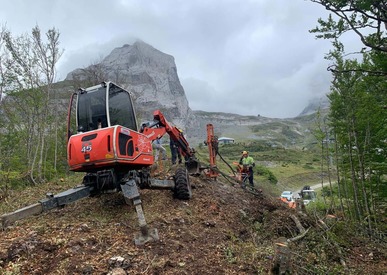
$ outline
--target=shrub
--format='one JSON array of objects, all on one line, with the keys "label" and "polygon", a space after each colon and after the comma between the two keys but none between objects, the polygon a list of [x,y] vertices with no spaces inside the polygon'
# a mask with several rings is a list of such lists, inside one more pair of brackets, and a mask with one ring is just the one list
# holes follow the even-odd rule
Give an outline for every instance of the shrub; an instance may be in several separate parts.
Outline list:
[{"label": "shrub", "polygon": [[266,167],[262,166],[258,165],[260,166],[256,166],[256,173],[259,175],[266,177],[272,184],[276,184],[278,181],[278,180],[274,174],[268,169]]}]

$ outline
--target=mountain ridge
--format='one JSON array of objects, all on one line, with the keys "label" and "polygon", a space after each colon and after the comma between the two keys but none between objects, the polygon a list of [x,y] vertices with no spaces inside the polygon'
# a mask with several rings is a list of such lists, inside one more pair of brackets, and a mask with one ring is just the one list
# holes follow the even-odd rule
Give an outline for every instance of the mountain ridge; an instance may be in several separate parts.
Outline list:
[{"label": "mountain ridge", "polygon": [[[179,80],[176,63],[173,56],[162,52],[138,39],[133,45],[126,44],[121,47],[116,48],[99,63],[91,65],[83,69],[76,69],[68,73],[65,81],[79,80],[83,81],[88,80],[92,82],[91,77],[98,73],[101,80],[110,79],[132,93],[139,121],[141,122],[152,119],[153,111],[158,109],[162,111],[168,120],[183,130],[192,143],[201,143],[206,137],[206,132],[197,129],[205,129],[207,123],[212,123],[220,135],[240,136],[239,140],[251,139],[256,140],[262,139],[255,134],[259,131],[259,126],[278,124],[274,127],[263,127],[268,131],[273,133],[265,134],[266,138],[277,136],[271,128],[276,128],[280,123],[284,128],[289,126],[298,128],[291,130],[303,133],[305,129],[292,121],[298,117],[313,114],[321,106],[325,108],[330,107],[322,99],[312,100],[296,118],[271,118],[260,116],[249,116],[224,112],[211,112],[191,109],[183,87]],[[239,135],[245,132],[245,136]]]}]

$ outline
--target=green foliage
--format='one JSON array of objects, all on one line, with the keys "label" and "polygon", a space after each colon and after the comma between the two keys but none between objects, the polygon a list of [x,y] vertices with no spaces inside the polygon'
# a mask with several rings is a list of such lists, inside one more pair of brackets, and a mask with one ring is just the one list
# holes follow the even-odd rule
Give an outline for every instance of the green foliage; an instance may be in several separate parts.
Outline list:
[{"label": "green foliage", "polygon": [[225,258],[227,259],[227,262],[233,264],[237,262],[237,259],[232,247],[229,246],[225,248],[224,249]]},{"label": "green foliage", "polygon": [[21,274],[21,264],[10,262],[4,267],[4,268],[0,266],[0,273],[4,275],[16,275]]},{"label": "green foliage", "polygon": [[0,189],[5,189],[3,190],[9,189],[13,189],[18,188],[22,186],[25,186],[26,182],[23,180],[22,176],[19,172],[15,171],[0,171]]},{"label": "green foliage", "polygon": [[293,146],[305,147],[309,140],[309,122],[307,122],[308,118],[305,118],[305,120],[287,120],[271,122],[263,124],[251,126],[250,129],[255,135],[263,138],[260,142],[264,149],[279,147],[285,147],[287,148]]},{"label": "green foliage", "polygon": [[[331,88],[331,92],[328,96],[331,105],[327,121],[319,125],[316,135],[317,139],[322,141],[328,134],[335,137],[334,151],[322,142],[322,151],[323,159],[322,164],[326,165],[329,155],[336,160],[337,174],[340,182],[331,195],[333,203],[337,197],[337,205],[362,226],[366,226],[368,230],[378,226],[378,217],[384,213],[386,205],[382,202],[385,194],[382,187],[386,173],[387,145],[386,141],[387,131],[387,118],[386,114],[387,98],[387,50],[385,26],[387,22],[387,18],[379,14],[386,14],[385,2],[368,0],[360,1],[342,1],[334,0],[324,1],[310,0],[323,6],[331,13],[326,20],[318,19],[319,26],[310,31],[318,38],[332,39],[333,50],[326,56],[336,64],[330,68],[334,77]],[[348,59],[349,55],[345,51],[345,45],[340,40],[342,35],[348,32],[355,32],[365,47],[358,52],[356,58]],[[324,189],[323,193],[327,195],[332,190]]]},{"label": "green foliage", "polygon": [[266,177],[269,182],[273,184],[277,184],[278,180],[274,174],[267,168],[259,165],[255,167],[256,173],[259,175]]},{"label": "green foliage", "polygon": [[333,191],[331,191],[329,187],[324,186],[321,191],[321,196],[327,197],[331,197],[333,195]]},{"label": "green foliage", "polygon": [[356,34],[364,45],[374,50],[387,52],[386,41],[385,25],[387,22],[387,18],[379,14],[386,14],[386,6],[383,1],[364,0],[362,1],[338,0],[318,1],[320,0],[311,0],[311,2],[318,3],[331,13],[326,20],[322,19],[318,19],[319,26],[318,26],[310,31],[312,33],[316,33],[316,37],[320,38],[337,40],[344,34],[348,32],[356,32]]},{"label": "green foliage", "polygon": [[41,183],[55,176],[58,167],[56,165],[61,156],[57,151],[64,152],[57,147],[61,145],[59,139],[59,127],[65,131],[66,116],[62,114],[67,110],[59,107],[56,91],[52,90],[52,85],[55,78],[55,66],[60,57],[61,53],[58,47],[59,43],[59,32],[53,28],[48,30],[45,37],[41,33],[37,25],[32,30],[30,35],[26,34],[14,37],[10,31],[6,30],[2,33],[0,47],[2,79],[0,84],[2,91],[6,91],[6,96],[2,101],[0,107],[1,116],[0,125],[1,134],[0,139],[0,153],[2,158],[0,173],[18,173],[23,175],[23,181],[28,180],[34,183]]},{"label": "green foliage", "polygon": [[[219,152],[223,159],[228,162],[235,171],[236,165],[232,164],[238,162],[241,156],[241,152],[246,148],[254,159],[256,164],[254,168],[254,180],[260,188],[262,188],[266,193],[277,197],[283,190],[296,190],[305,185],[312,185],[321,181],[321,174],[319,169],[320,163],[316,150],[310,150],[275,148],[269,146],[265,146],[263,142],[238,143],[225,145],[219,147]],[[209,162],[208,157],[208,150],[206,146],[200,147],[197,148],[197,156],[201,162]],[[231,169],[217,156],[217,167],[223,172],[227,174],[232,174]]]},{"label": "green foliage", "polygon": [[290,126],[284,126],[281,131],[283,135],[287,136],[289,138],[294,140],[302,137],[302,135],[301,135],[297,132],[293,130]]},{"label": "green foliage", "polygon": [[314,168],[311,163],[307,163],[304,165],[303,166],[304,169],[309,169],[313,170]]},{"label": "green foliage", "polygon": [[219,150],[223,153],[221,154],[235,155],[235,159],[236,158],[240,157],[242,151],[247,151],[251,153],[256,152],[264,151],[271,147],[263,141],[252,141],[254,142],[244,143],[237,143],[229,144],[226,146],[222,146]]}]

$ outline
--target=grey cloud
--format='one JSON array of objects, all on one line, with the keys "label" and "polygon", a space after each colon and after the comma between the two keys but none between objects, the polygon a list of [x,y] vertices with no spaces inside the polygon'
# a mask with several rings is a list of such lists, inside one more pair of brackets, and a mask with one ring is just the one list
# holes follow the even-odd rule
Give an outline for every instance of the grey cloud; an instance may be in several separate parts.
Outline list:
[{"label": "grey cloud", "polygon": [[68,72],[76,68],[85,67],[107,54],[116,47],[133,43],[136,39],[140,39],[158,49],[175,57],[178,73],[192,108],[197,110],[229,112],[276,117],[289,117],[299,114],[310,98],[328,93],[331,76],[326,71],[327,63],[323,57],[331,47],[327,41],[317,40],[307,31],[317,25],[317,19],[327,15],[325,10],[320,6],[304,0],[246,0],[182,1],[176,0],[154,1],[130,0],[91,0],[77,1],[59,0],[55,1],[45,0],[30,2],[19,0],[4,0],[0,12],[1,17],[13,33],[29,32],[36,23],[45,31],[54,26],[61,32],[61,45],[65,50],[58,67],[58,79],[64,79]]}]

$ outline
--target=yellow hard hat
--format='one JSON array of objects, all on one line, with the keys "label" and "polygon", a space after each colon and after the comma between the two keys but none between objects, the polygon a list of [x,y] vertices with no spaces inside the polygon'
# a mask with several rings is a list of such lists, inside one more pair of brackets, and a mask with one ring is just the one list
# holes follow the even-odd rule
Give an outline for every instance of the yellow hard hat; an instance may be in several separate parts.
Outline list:
[{"label": "yellow hard hat", "polygon": [[243,151],[242,153],[243,155],[247,155],[249,153],[247,151]]}]

